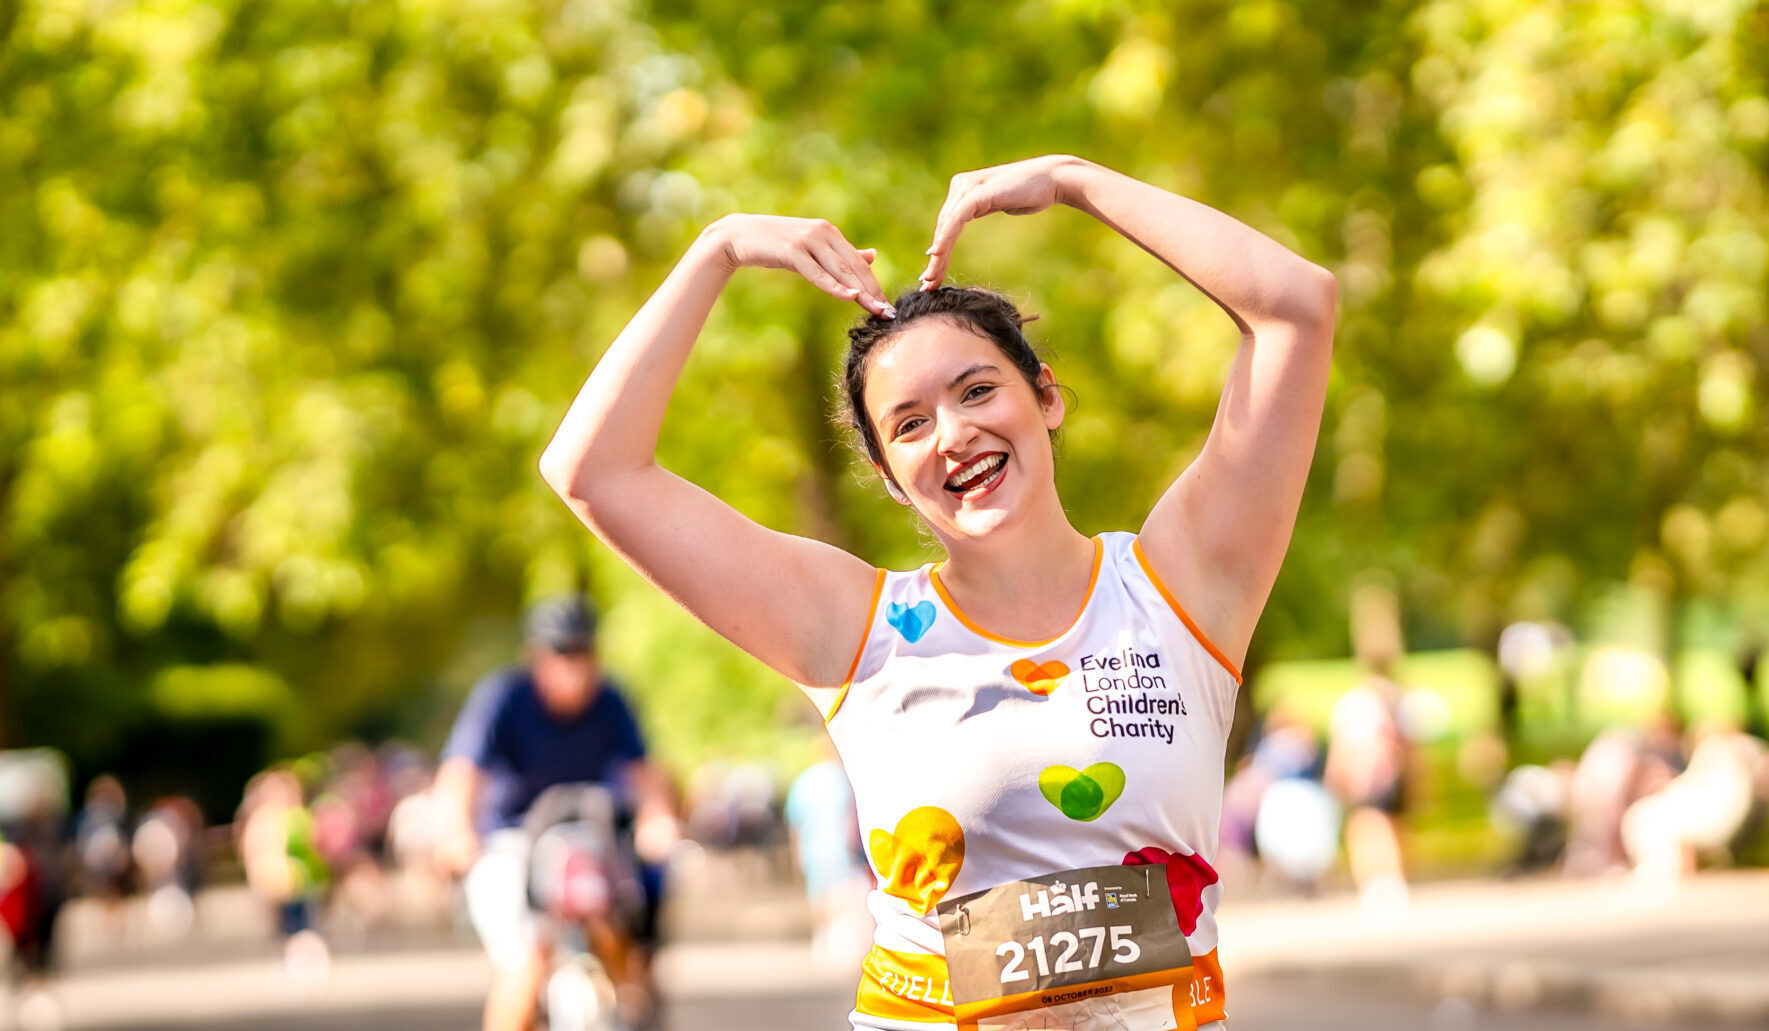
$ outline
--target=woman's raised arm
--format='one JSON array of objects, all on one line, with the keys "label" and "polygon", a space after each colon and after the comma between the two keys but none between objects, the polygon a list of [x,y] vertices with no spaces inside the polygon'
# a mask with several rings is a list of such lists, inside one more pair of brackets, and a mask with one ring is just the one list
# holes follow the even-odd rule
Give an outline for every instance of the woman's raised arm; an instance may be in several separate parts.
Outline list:
[{"label": "woman's raised arm", "polygon": [[782,674],[807,687],[839,686],[861,641],[876,574],[870,566],[834,546],[764,528],[703,489],[665,470],[656,462],[656,443],[667,403],[694,342],[723,287],[738,267],[789,268],[832,295],[880,314],[890,309],[869,267],[873,252],[857,250],[825,220],[732,214],[707,228],[606,352],[584,384],[540,461],[541,474],[587,526],[628,563],[711,628]]},{"label": "woman's raised arm", "polygon": [[1203,451],[1160,498],[1141,529],[1140,544],[1152,567],[1216,646],[1239,664],[1277,575],[1291,535],[1318,433],[1329,370],[1336,301],[1333,275],[1220,211],[1077,158],[1056,155],[955,176],[937,225],[924,282],[933,286],[944,276],[953,245],[965,222],[996,211],[1021,214],[1061,202],[1091,214],[1160,259],[1222,307],[1241,330],[1241,341]]}]

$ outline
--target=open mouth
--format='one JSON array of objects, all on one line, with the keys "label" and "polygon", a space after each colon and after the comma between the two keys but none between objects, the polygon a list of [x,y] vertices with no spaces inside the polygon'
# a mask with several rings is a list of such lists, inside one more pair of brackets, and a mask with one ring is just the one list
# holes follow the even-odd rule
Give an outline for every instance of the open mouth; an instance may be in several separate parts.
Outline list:
[{"label": "open mouth", "polygon": [[944,486],[947,491],[962,497],[988,489],[1000,480],[1005,471],[1005,454],[995,452],[980,456],[963,466],[948,477]]}]

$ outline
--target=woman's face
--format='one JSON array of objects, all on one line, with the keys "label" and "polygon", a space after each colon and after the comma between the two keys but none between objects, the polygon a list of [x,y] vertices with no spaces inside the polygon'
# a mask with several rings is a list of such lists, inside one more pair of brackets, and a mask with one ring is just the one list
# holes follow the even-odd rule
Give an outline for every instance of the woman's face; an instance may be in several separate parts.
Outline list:
[{"label": "woman's face", "polygon": [[[1051,389],[1039,394],[994,342],[943,318],[928,318],[890,338],[872,355],[864,393],[866,411],[880,443],[887,473],[892,476],[936,535],[945,538],[978,537],[991,533],[1045,497],[1055,502],[1054,463],[1049,433],[1060,425],[1065,411],[1059,394]],[[1040,385],[1052,382],[1048,366],[1041,366]]]}]

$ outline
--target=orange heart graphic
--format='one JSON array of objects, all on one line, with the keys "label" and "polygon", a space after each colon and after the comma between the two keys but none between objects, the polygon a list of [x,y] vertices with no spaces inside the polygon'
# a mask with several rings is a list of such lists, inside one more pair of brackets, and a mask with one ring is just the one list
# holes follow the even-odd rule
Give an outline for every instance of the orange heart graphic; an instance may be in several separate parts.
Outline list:
[{"label": "orange heart graphic", "polygon": [[924,916],[930,912],[951,887],[963,864],[965,845],[962,829],[952,815],[943,809],[929,806],[912,810],[900,819],[893,833],[877,828],[870,832],[868,850],[885,893],[903,899],[913,910]]},{"label": "orange heart graphic", "polygon": [[1041,664],[1028,659],[1014,661],[1010,668],[1011,675],[1035,694],[1046,697],[1055,690],[1070,672],[1070,668],[1064,663],[1054,660]]}]

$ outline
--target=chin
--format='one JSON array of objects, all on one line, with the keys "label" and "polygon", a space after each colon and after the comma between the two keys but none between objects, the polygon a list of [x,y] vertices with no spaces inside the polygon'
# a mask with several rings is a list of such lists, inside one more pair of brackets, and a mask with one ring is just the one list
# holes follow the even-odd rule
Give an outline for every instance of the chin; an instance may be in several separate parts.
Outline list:
[{"label": "chin", "polygon": [[1005,509],[981,509],[956,513],[950,523],[950,531],[955,537],[966,538],[979,538],[986,537],[1000,530],[1012,521],[1012,513]]}]

